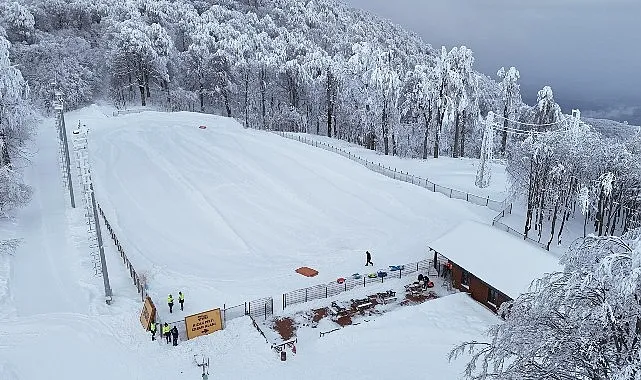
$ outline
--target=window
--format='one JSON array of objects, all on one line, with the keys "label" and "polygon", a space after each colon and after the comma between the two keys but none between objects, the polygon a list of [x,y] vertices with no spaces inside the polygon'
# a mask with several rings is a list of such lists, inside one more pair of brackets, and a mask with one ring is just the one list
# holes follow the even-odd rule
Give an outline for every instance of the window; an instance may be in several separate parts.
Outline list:
[{"label": "window", "polygon": [[487,297],[488,302],[493,304],[496,305],[497,303],[498,297],[498,293],[495,289],[491,288],[488,288],[488,299]]},{"label": "window", "polygon": [[463,270],[462,269],[461,276],[461,285],[463,285],[469,287],[469,274],[467,271]]}]

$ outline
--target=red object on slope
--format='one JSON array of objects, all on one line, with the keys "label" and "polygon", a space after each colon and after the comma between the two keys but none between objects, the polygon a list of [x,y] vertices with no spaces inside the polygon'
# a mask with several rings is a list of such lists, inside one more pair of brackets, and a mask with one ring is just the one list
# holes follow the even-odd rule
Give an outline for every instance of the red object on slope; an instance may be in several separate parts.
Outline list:
[{"label": "red object on slope", "polygon": [[318,271],[308,267],[301,267],[295,270],[295,271],[300,274],[307,277],[313,277],[317,275],[318,273]]}]

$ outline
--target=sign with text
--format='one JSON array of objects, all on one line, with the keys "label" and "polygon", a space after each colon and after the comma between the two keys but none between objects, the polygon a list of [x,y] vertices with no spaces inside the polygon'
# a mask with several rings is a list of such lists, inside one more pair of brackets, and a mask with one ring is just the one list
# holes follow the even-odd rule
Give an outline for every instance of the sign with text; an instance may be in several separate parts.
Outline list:
[{"label": "sign with text", "polygon": [[155,317],[156,309],[154,304],[150,297],[146,297],[141,313],[140,317],[140,321],[142,325],[145,330],[149,330],[150,323],[155,321]]},{"label": "sign with text", "polygon": [[185,317],[185,321],[187,334],[187,338],[190,339],[211,333],[222,329],[222,322],[220,309],[215,309],[208,311],[197,314]]}]

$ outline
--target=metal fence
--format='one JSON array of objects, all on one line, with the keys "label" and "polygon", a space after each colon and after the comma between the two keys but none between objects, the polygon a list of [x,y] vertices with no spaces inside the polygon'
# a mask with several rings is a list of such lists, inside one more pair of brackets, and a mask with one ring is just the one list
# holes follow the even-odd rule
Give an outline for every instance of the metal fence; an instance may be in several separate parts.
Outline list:
[{"label": "metal fence", "polygon": [[425,260],[400,266],[402,269],[385,272],[389,275],[385,277],[375,277],[371,278],[366,275],[359,279],[349,278],[345,279],[342,283],[335,282],[299,289],[282,294],[283,309],[290,305],[308,302],[313,300],[329,298],[358,287],[363,287],[375,283],[383,283],[387,280],[392,279],[398,279],[416,273],[420,271],[424,271],[431,275],[436,271],[433,260]]},{"label": "metal fence", "polygon": [[99,204],[97,204],[98,210],[104,221],[106,227],[109,232],[112,239],[123,261],[123,263],[127,268],[133,281],[134,286],[136,286],[138,292],[141,296],[142,301],[144,302],[145,298],[148,294],[147,293],[145,281],[134,268],[127,256],[114,231],[106,217],[106,216]]},{"label": "metal fence", "polygon": [[225,321],[245,316],[250,316],[254,319],[264,320],[273,315],[273,297],[266,297],[230,307],[224,305],[222,309],[223,319]]},{"label": "metal fence", "polygon": [[294,135],[286,132],[278,131],[270,131],[283,137],[298,141],[336,153],[361,164],[371,170],[391,178],[413,184],[422,187],[431,191],[440,193],[454,199],[460,199],[478,205],[487,207],[495,211],[500,211],[504,209],[506,201],[493,200],[488,197],[483,197],[437,184],[427,179],[404,172],[391,167],[387,167],[360,157],[350,152],[340,148],[335,147],[326,143],[308,139],[299,135]]},{"label": "metal fence", "polygon": [[513,205],[511,203],[501,211],[498,215],[493,218],[492,225],[502,230],[519,237],[529,242],[542,248],[547,250],[547,246],[544,244],[538,241],[526,236],[523,232],[518,231],[503,223],[500,220],[506,216],[511,214]]}]

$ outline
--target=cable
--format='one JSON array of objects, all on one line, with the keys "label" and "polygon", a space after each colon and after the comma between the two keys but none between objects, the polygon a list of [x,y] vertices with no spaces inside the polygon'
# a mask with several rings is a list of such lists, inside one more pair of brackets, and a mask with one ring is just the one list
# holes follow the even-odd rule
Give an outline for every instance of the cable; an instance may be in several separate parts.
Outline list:
[{"label": "cable", "polygon": [[539,127],[546,126],[551,126],[559,124],[567,121],[568,116],[561,114],[561,115],[563,119],[559,119],[559,120],[553,123],[540,124],[536,124],[521,122],[516,120],[512,120],[504,117],[498,114],[495,114],[495,117],[497,117],[503,120],[507,120],[509,122],[516,124],[522,125]]}]

